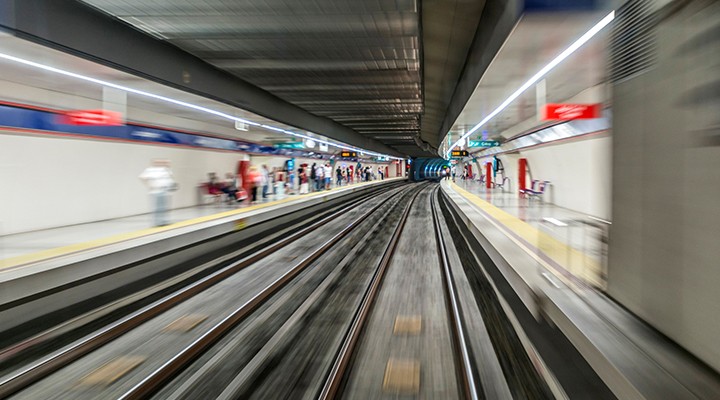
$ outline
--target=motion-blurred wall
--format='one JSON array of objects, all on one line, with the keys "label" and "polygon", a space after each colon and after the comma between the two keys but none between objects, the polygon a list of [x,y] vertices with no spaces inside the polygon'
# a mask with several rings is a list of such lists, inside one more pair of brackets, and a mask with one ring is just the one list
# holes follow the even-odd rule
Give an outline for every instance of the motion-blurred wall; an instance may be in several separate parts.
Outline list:
[{"label": "motion-blurred wall", "polygon": [[707,0],[654,2],[650,1],[628,1],[615,20],[612,67],[614,120],[613,125],[613,223],[610,233],[608,293],[629,309],[720,372],[720,347],[717,342],[720,329],[720,174],[720,2]]}]

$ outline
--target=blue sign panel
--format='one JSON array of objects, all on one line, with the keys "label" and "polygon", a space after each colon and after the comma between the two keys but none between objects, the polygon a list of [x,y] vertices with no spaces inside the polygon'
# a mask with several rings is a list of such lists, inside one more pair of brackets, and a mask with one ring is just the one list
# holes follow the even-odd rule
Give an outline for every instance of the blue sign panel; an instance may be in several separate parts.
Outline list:
[{"label": "blue sign panel", "polygon": [[594,10],[599,7],[599,0],[525,0],[524,7],[525,11],[540,12],[567,11],[581,11]]},{"label": "blue sign panel", "polygon": [[0,127],[4,127],[71,134],[138,142],[146,142],[187,146],[191,147],[286,156],[291,157],[321,158],[329,156],[295,149],[282,149],[249,142],[181,132],[133,124],[115,126],[73,125],[64,124],[60,114],[53,112],[0,104]]}]

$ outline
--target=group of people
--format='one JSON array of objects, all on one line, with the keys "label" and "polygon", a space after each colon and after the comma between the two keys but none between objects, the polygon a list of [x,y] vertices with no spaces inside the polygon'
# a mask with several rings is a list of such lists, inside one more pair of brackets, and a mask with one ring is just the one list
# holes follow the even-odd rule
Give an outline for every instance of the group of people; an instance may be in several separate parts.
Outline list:
[{"label": "group of people", "polygon": [[227,173],[224,180],[221,181],[214,172],[208,173],[208,180],[204,185],[208,194],[220,196],[224,194],[227,202],[242,202],[250,197],[252,202],[257,202],[260,198],[265,199],[272,193],[274,193],[274,184],[278,179],[283,180],[283,172],[275,167],[271,173],[266,164],[260,167],[254,166],[250,166],[245,177],[249,180],[250,193],[246,192],[243,187],[242,178],[238,175],[231,173]]},{"label": "group of people", "polygon": [[[373,169],[369,166],[362,167],[359,163],[355,167],[338,164],[333,172],[330,162],[324,164],[314,163],[310,166],[303,164],[298,170],[298,174],[300,189],[300,194],[304,194],[310,191],[330,190],[333,180],[336,186],[341,186],[345,184],[350,184],[355,181],[362,182],[377,179]],[[381,180],[385,178],[384,170],[379,166],[377,172]]]},{"label": "group of people", "polygon": [[[318,191],[330,189],[331,185],[332,177],[332,168],[328,162],[323,165],[323,164],[314,163],[309,167],[309,182],[307,182],[313,191]],[[300,193],[303,193],[302,188]],[[306,176],[308,172],[305,172]],[[304,192],[307,193],[307,190]]]},{"label": "group of people", "polygon": [[[280,168],[273,168],[271,172],[265,164],[259,166],[250,166],[245,176],[249,183],[249,192],[244,189],[242,177],[233,173],[226,173],[223,180],[214,172],[209,172],[207,182],[203,183],[203,190],[208,194],[231,203],[244,201],[249,198],[253,203],[266,198],[272,194],[277,194],[277,190],[283,190],[286,185],[292,187],[293,176],[291,171],[286,171]],[[334,170],[329,161],[324,163],[313,163],[311,167],[304,163],[298,167],[297,172],[300,194],[330,189],[333,182],[337,187],[357,181],[371,181],[378,178],[383,180],[385,176],[382,166],[377,168],[377,177],[374,169],[369,166],[363,166],[359,163],[355,166],[349,166],[337,164]],[[139,177],[146,184],[152,197],[155,226],[168,225],[167,211],[169,207],[169,194],[178,189],[171,170],[169,160],[157,159]],[[276,182],[283,182],[282,188],[277,188]]]}]

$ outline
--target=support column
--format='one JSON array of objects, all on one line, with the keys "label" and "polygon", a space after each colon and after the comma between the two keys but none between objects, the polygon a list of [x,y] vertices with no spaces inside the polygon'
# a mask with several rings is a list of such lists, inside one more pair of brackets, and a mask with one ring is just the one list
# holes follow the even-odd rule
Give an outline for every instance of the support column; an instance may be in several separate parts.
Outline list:
[{"label": "support column", "polygon": [[536,84],[536,113],[538,121],[542,121],[545,117],[546,93],[546,80],[544,79]]},{"label": "support column", "polygon": [[487,162],[485,166],[486,166],[486,188],[490,189],[492,186],[493,181],[492,178],[492,163],[488,162]]},{"label": "support column", "polygon": [[518,171],[518,187],[520,191],[522,191],[526,189],[526,179],[527,163],[527,159],[525,158],[520,158],[519,160]]}]

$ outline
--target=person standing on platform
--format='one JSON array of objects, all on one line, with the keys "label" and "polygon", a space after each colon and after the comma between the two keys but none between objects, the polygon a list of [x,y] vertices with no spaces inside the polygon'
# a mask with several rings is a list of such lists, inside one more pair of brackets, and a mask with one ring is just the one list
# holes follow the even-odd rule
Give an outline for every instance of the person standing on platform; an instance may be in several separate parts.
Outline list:
[{"label": "person standing on platform", "polygon": [[317,191],[316,176],[316,167],[318,166],[314,162],[310,168],[310,188],[312,192]]},{"label": "person standing on platform", "polygon": [[382,166],[378,166],[378,175],[380,176],[380,180],[384,180],[384,171],[382,170]]},{"label": "person standing on platform", "polygon": [[247,176],[251,184],[251,200],[253,203],[257,201],[258,197],[258,191],[262,184],[262,177],[260,172],[256,166],[251,166],[248,171]]},{"label": "person standing on platform", "polygon": [[141,173],[139,177],[149,189],[153,213],[153,218],[154,226],[164,226],[169,224],[167,213],[169,206],[169,202],[170,192],[177,190],[177,184],[174,179],[170,166],[170,161],[163,159],[156,159],[152,161],[151,166],[147,168]]},{"label": "person standing on platform", "polygon": [[275,184],[278,180],[278,176],[280,172],[278,167],[273,167],[271,171],[269,173],[268,192],[273,195],[277,194],[276,193]]},{"label": "person standing on platform", "polygon": [[307,194],[308,192],[308,180],[307,175],[305,171],[305,168],[301,167],[298,170],[299,184],[300,190],[299,188],[299,193],[302,194]]},{"label": "person standing on platform", "polygon": [[266,165],[264,164],[263,164],[260,171],[261,176],[262,194],[262,198],[265,199],[267,198],[268,190],[268,186],[270,178],[269,177],[269,172]]},{"label": "person standing on platform", "polygon": [[316,167],[316,187],[317,191],[319,191],[323,190],[324,186],[324,168],[322,164],[318,164]]},{"label": "person standing on platform", "polygon": [[325,181],[324,185],[326,190],[329,190],[331,186],[332,180],[332,170],[329,162],[325,164],[324,169],[324,173]]},{"label": "person standing on platform", "polygon": [[341,167],[341,166],[338,165],[335,172],[336,172],[336,186],[339,187],[342,185],[343,175],[343,171]]}]

